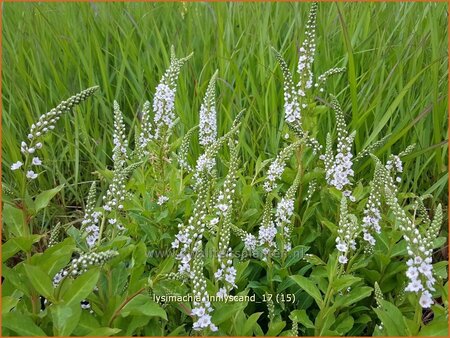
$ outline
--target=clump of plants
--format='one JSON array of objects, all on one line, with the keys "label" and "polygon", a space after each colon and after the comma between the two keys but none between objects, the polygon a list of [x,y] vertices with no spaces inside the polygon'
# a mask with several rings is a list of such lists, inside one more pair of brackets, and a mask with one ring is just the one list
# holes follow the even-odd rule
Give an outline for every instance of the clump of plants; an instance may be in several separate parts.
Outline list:
[{"label": "clump of plants", "polygon": [[[128,131],[119,103],[113,102],[110,112],[114,115],[112,165],[99,171],[92,179],[82,215],[75,222],[63,223],[63,218],[46,233],[37,233],[38,213],[44,213],[64,186],[40,192],[35,179],[52,168],[41,160],[40,154],[45,148],[46,134],[57,131],[60,117],[94,95],[98,87],[89,88],[70,98],[40,117],[20,146],[22,157],[10,165],[17,178],[10,191],[4,191],[3,216],[3,335],[121,335],[293,335],[410,335],[439,333],[447,327],[448,307],[446,261],[435,261],[433,249],[442,247],[447,238],[439,236],[443,220],[442,205],[430,206],[427,195],[400,194],[404,158],[414,149],[413,145],[398,154],[376,157],[373,152],[388,139],[389,135],[355,154],[353,144],[355,133],[351,130],[338,98],[326,92],[326,81],[331,76],[338,76],[346,69],[334,68],[314,77],[315,33],[317,4],[312,4],[306,28],[306,37],[300,48],[296,73],[292,73],[281,53],[274,50],[284,78],[284,105],[279,107],[284,116],[284,140],[276,154],[262,166],[259,177],[250,181],[240,157],[239,135],[252,118],[246,111],[237,112],[229,130],[220,136],[216,116],[222,113],[216,101],[216,88],[220,70],[212,74],[199,109],[199,122],[177,140],[173,132],[178,123],[175,105],[178,77],[191,57],[177,58],[172,47],[170,64],[155,90],[152,103],[144,102],[139,127]],[[324,108],[334,111],[335,125],[322,145],[314,130],[307,129],[317,121],[315,110]],[[373,180],[367,182],[357,177],[355,169],[366,156],[373,162]],[[191,146],[196,133],[201,152],[196,155]],[[316,93],[325,95],[327,108],[316,100]]]}]

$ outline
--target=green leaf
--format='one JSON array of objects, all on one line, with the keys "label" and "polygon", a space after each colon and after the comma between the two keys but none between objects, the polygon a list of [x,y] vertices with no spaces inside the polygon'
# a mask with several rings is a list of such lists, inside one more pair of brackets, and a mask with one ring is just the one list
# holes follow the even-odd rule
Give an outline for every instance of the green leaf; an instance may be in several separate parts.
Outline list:
[{"label": "green leaf", "polygon": [[120,313],[121,317],[126,317],[130,315],[143,315],[151,317],[159,317],[167,321],[167,316],[166,312],[162,309],[160,305],[154,302],[152,298],[146,295],[139,294],[124,306]]},{"label": "green leaf", "polygon": [[341,314],[336,320],[337,324],[338,323],[335,329],[335,331],[339,332],[340,335],[344,335],[349,331],[351,330],[354,324],[354,318],[351,316],[347,314],[343,316]]},{"label": "green leaf", "polygon": [[312,297],[314,298],[320,309],[323,305],[323,302],[321,294],[319,290],[315,284],[310,280],[303,276],[297,275],[293,276],[290,276],[296,283]]},{"label": "green leaf", "polygon": [[212,322],[218,325],[222,323],[223,323],[243,309],[247,306],[247,302],[238,302],[240,303],[228,304],[220,303],[221,307],[214,311],[212,318]]},{"label": "green leaf", "polygon": [[322,259],[315,255],[311,254],[307,254],[304,256],[304,260],[311,264],[316,265],[326,265],[326,264]]},{"label": "green leaf", "polygon": [[185,326],[185,324],[179,326],[169,333],[167,336],[185,336],[187,335],[184,328]]},{"label": "green leaf", "polygon": [[385,300],[381,300],[381,308],[374,308],[374,310],[377,315],[382,322],[388,336],[405,336],[409,335],[407,328],[405,324],[404,318],[400,310],[396,306],[389,302]]},{"label": "green leaf", "polygon": [[36,213],[42,209],[48,206],[49,203],[54,196],[63,188],[64,184],[51,189],[42,192],[36,197],[35,202],[35,211]]},{"label": "green leaf", "polygon": [[135,332],[138,328],[141,328],[147,325],[147,324],[150,320],[152,318],[147,316],[141,315],[134,315],[129,318],[125,320],[126,324],[126,329],[125,336],[133,336]]},{"label": "green leaf", "polygon": [[71,286],[67,289],[62,298],[66,304],[70,305],[75,303],[78,304],[82,300],[86,298],[91,293],[95,286],[98,280],[99,276],[99,268],[94,268],[81,275],[81,276],[75,279]]},{"label": "green leaf", "polygon": [[2,313],[6,313],[8,312],[16,306],[20,299],[15,297],[9,296],[5,296],[3,297],[2,298],[1,306],[2,308]]},{"label": "green leaf", "polygon": [[254,330],[254,326],[257,325],[257,321],[261,315],[263,313],[261,312],[258,312],[254,313],[248,317],[242,329],[238,335],[243,336],[253,336]]},{"label": "green leaf", "polygon": [[99,323],[98,322],[92,314],[91,314],[87,311],[82,311],[81,314],[80,319],[77,326],[73,332],[72,333],[73,336],[84,336],[87,334],[100,327]]},{"label": "green leaf", "polygon": [[270,322],[268,331],[267,332],[266,336],[277,336],[283,329],[286,325],[286,322],[284,321],[272,321],[274,322]]},{"label": "green leaf", "polygon": [[336,308],[337,307],[344,307],[349,306],[356,303],[358,301],[370,296],[372,294],[373,288],[366,286],[362,286],[364,287],[358,287],[353,289],[350,293],[343,296],[337,296],[335,303]]},{"label": "green leaf", "polygon": [[299,245],[299,246],[294,247],[289,253],[286,259],[285,264],[285,268],[289,267],[299,262],[305,255],[309,248],[308,246]]},{"label": "green leaf", "polygon": [[4,204],[2,212],[2,219],[7,228],[15,237],[19,237],[24,236],[24,221],[23,214],[22,210],[13,206],[9,204]]},{"label": "green leaf", "polygon": [[43,330],[36,325],[30,317],[22,313],[18,312],[10,312],[2,315],[2,323],[3,327],[7,328],[12,331],[22,336],[47,336]]},{"label": "green leaf", "polygon": [[33,235],[26,237],[22,236],[13,238],[8,241],[2,245],[2,262],[4,262],[8,259],[15,255],[18,251],[29,252],[31,249],[32,245],[40,240],[44,235],[39,235],[35,234],[37,235]]},{"label": "green leaf", "polygon": [[[35,264],[38,265],[51,276],[53,276],[68,264],[76,247],[75,246],[73,238],[66,238],[64,241],[57,244],[50,248],[46,249],[44,253],[38,258],[38,262]],[[38,255],[34,255],[32,259],[33,260]]]},{"label": "green leaf", "polygon": [[444,336],[448,337],[448,322],[444,320],[433,320],[430,324],[423,326],[418,335],[421,336],[440,336],[444,337]]},{"label": "green leaf", "polygon": [[53,300],[53,294],[54,288],[51,280],[49,276],[40,268],[32,265],[24,264],[23,267],[28,278],[32,285],[38,293],[48,299]]},{"label": "green leaf", "polygon": [[361,278],[350,275],[344,275],[334,280],[332,284],[335,291],[338,292],[342,290],[347,288],[357,282],[361,280]]},{"label": "green leaf", "polygon": [[311,321],[306,312],[307,311],[303,309],[301,310],[295,310],[291,312],[291,316],[293,317],[293,320],[295,320],[307,328],[315,328],[314,323]]},{"label": "green leaf", "polygon": [[85,335],[88,336],[94,336],[98,337],[107,336],[111,336],[119,333],[120,331],[121,333],[121,329],[115,328],[103,327],[92,330],[89,334]]},{"label": "green leaf", "polygon": [[82,310],[80,304],[74,303],[72,305],[60,304],[54,304],[50,306],[50,310],[52,315],[54,335],[57,336],[69,336],[77,326],[79,322]]}]

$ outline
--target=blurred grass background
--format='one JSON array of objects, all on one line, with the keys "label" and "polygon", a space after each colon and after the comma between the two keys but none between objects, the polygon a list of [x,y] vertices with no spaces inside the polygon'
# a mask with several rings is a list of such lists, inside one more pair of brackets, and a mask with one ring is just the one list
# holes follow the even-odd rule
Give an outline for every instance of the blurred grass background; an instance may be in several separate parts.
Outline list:
[{"label": "blurred grass background", "polygon": [[[3,3],[2,101],[2,155],[3,183],[13,187],[14,178],[8,166],[20,158],[20,143],[26,136],[30,124],[61,101],[87,87],[97,84],[102,88],[95,96],[60,121],[54,135],[48,137],[42,153],[48,171],[38,179],[39,189],[44,190],[65,182],[66,188],[61,203],[65,205],[79,205],[85,198],[93,172],[110,163],[112,128],[112,103],[115,98],[120,103],[131,131],[136,124],[139,110],[145,100],[152,100],[154,89],[168,64],[170,45],[174,45],[178,56],[184,56],[193,51],[194,56],[181,71],[176,106],[181,121],[176,128],[176,135],[181,136],[198,122],[198,110],[208,82],[215,69],[219,69],[218,94],[219,134],[228,129],[235,114],[242,109],[246,109],[245,126],[241,135],[242,157],[249,176],[254,175],[256,161],[274,156],[281,141],[283,116],[282,75],[270,46],[280,50],[293,69],[297,62],[297,50],[304,36],[303,30],[310,4],[303,3]],[[412,143],[418,144],[415,151],[406,159],[403,190],[418,193],[433,193],[436,199],[447,204],[448,104],[447,3],[320,3],[318,12],[317,49],[314,71],[317,75],[334,66],[346,66],[347,73],[329,80],[326,91],[338,95],[352,128],[356,130],[356,151],[391,132],[389,142],[376,153],[382,157],[399,152]],[[324,144],[326,132],[334,127],[334,118],[330,109],[320,114],[316,128],[318,139]],[[357,177],[371,179],[370,158],[357,168]],[[327,102],[327,96],[318,98]]]}]

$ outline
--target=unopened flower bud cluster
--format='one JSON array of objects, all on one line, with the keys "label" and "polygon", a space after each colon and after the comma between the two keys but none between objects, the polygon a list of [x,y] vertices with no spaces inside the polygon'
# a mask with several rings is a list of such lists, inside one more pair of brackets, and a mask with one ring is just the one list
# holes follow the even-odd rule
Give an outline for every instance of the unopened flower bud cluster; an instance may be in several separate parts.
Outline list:
[{"label": "unopened flower bud cluster", "polygon": [[348,258],[350,251],[356,250],[356,238],[360,230],[356,217],[353,215],[348,213],[347,204],[347,199],[343,196],[341,200],[340,211],[340,218],[338,228],[338,236],[336,239],[336,247],[340,254],[338,258],[339,263],[344,264],[348,263]]},{"label": "unopened flower bud cluster", "polygon": [[[88,98],[98,89],[98,85],[82,91],[66,100],[61,102],[58,106],[52,109],[48,112],[40,116],[37,122],[32,124],[27,138],[27,142],[23,141],[21,143],[21,152],[25,158],[25,162],[17,161],[11,165],[11,170],[18,170],[26,163],[26,177],[32,180],[36,179],[38,175],[35,170],[30,168],[30,164],[36,167],[42,165],[42,161],[38,156],[34,156],[35,152],[43,147],[42,143],[37,140],[55,128],[55,124],[59,120],[63,113],[69,112],[72,108]],[[30,154],[33,158],[29,159]]]},{"label": "unopened flower bud cluster", "polygon": [[218,239],[218,255],[217,259],[218,263],[218,268],[214,275],[217,281],[221,283],[222,286],[216,296],[223,297],[228,294],[232,289],[236,287],[235,281],[236,279],[236,270],[233,265],[233,259],[231,247],[229,246],[230,242],[232,220],[233,204],[233,199],[236,187],[236,174],[238,167],[238,156],[237,147],[233,146],[233,142],[230,140],[231,154],[229,170],[224,183],[223,188],[218,197],[215,207],[216,213],[216,217],[211,221],[212,227],[216,226],[217,230],[216,235]]},{"label": "unopened flower bud cluster", "polygon": [[107,250],[109,251],[98,252],[82,253],[79,257],[72,260],[69,270],[71,275],[75,277],[76,276],[80,275],[85,272],[90,268],[96,266],[101,266],[111,259],[118,255],[118,252],[113,250]]}]

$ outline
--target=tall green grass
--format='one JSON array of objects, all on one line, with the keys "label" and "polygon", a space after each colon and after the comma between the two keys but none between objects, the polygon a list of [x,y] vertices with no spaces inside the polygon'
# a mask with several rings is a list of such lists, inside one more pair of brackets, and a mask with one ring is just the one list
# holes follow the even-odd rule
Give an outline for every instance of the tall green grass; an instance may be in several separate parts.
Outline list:
[{"label": "tall green grass", "polygon": [[[179,137],[198,122],[198,110],[209,79],[215,69],[219,69],[218,94],[219,134],[229,129],[234,114],[246,108],[245,131],[241,136],[243,163],[249,176],[254,176],[256,163],[274,155],[282,137],[282,75],[270,47],[280,50],[293,69],[297,60],[297,49],[304,36],[303,30],[309,7],[307,3],[127,3],[3,3],[2,117],[3,183],[12,186],[13,178],[8,166],[19,158],[19,142],[26,137],[28,126],[41,114],[47,111],[64,99],[86,87],[98,84],[102,88],[95,96],[60,122],[58,131],[47,139],[43,152],[48,171],[37,180],[41,190],[66,182],[65,194],[60,202],[63,206],[78,205],[83,200],[94,172],[110,162],[112,118],[112,103],[115,98],[123,108],[128,126],[133,131],[142,102],[152,99],[153,91],[168,64],[170,44],[174,45],[178,56],[196,53],[181,71],[176,105],[180,120],[175,132]],[[376,153],[381,156],[399,152],[412,143],[418,144],[414,153],[408,157],[405,169],[406,189],[419,193],[434,193],[436,198],[445,202],[448,177],[447,148],[448,63],[447,58],[447,5],[443,3],[321,3],[319,7],[316,62],[314,70],[317,75],[334,66],[345,66],[348,72],[329,81],[327,90],[337,95],[347,113],[351,128],[356,129],[356,151],[391,132],[390,140]],[[326,131],[333,127],[332,111],[323,110],[318,118],[317,136],[323,144]],[[357,177],[369,178],[371,165],[369,158],[357,167]],[[317,98],[326,104],[327,97]]]}]

